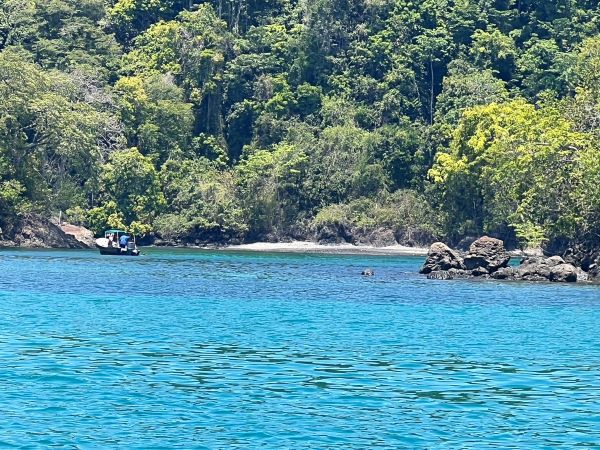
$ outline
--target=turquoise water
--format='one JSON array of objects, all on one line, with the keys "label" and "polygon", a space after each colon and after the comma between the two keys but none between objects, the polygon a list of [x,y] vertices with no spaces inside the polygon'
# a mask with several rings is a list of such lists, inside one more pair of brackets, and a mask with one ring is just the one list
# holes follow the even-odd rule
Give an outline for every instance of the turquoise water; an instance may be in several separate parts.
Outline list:
[{"label": "turquoise water", "polygon": [[[0,251],[0,447],[51,448],[250,448],[255,449],[310,448],[546,448],[600,445],[600,287],[463,281],[429,281],[416,274],[421,258],[295,255],[153,250],[138,258],[102,257],[91,251],[5,251]],[[367,266],[376,270],[375,278],[362,278],[359,273]]]}]

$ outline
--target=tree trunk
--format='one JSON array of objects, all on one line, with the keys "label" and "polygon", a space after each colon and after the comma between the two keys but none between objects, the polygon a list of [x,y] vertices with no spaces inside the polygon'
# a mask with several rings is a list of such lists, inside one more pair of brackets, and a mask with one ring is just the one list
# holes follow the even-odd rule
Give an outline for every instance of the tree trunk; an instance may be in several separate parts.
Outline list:
[{"label": "tree trunk", "polygon": [[433,62],[433,58],[430,58],[430,68],[431,76],[430,97],[430,124],[433,124],[433,117],[434,113],[433,109],[434,105],[434,79]]}]

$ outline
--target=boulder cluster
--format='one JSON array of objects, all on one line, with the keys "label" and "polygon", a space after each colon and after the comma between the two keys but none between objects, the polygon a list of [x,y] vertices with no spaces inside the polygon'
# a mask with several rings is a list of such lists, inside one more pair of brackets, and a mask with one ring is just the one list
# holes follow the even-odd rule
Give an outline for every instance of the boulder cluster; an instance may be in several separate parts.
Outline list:
[{"label": "boulder cluster", "polygon": [[468,252],[464,255],[442,243],[435,243],[430,247],[427,258],[420,271],[431,279],[440,279],[483,278],[503,280],[544,281],[561,282],[576,282],[586,279],[585,273],[571,264],[566,263],[560,256],[544,257],[529,257],[523,258],[519,266],[508,266],[511,258],[506,251],[502,240],[484,236],[473,243],[470,247]]},{"label": "boulder cluster", "polygon": [[566,249],[564,259],[565,257],[566,262],[571,263],[581,268],[587,275],[589,281],[597,282],[600,283],[600,249],[597,242],[592,242],[585,244],[576,244]]}]

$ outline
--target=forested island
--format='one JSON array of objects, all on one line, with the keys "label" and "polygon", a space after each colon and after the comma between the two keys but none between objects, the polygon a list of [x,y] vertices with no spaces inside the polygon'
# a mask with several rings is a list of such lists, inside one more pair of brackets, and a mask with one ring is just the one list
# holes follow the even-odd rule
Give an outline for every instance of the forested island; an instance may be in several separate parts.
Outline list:
[{"label": "forested island", "polygon": [[289,239],[419,245],[441,240],[454,244],[484,234],[501,238],[511,247],[595,247],[600,230],[600,6],[592,0],[367,0],[210,0],[2,0],[0,14],[0,238],[10,239],[25,219],[59,217],[99,232],[106,228],[122,228],[168,243],[223,243]]}]

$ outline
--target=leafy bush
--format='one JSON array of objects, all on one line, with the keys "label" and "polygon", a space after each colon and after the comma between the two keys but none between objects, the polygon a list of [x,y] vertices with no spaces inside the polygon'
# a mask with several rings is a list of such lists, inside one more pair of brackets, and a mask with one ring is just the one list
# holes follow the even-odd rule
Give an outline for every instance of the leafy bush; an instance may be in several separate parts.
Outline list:
[{"label": "leafy bush", "polygon": [[313,219],[311,225],[312,229],[317,230],[329,227],[336,229],[340,226],[354,229],[357,233],[367,234],[379,229],[386,229],[392,231],[399,242],[415,244],[427,244],[434,240],[439,233],[435,212],[424,198],[412,191],[406,190],[400,190],[393,193],[381,193],[378,201],[367,198],[356,199],[346,204],[335,204],[322,208]]}]

